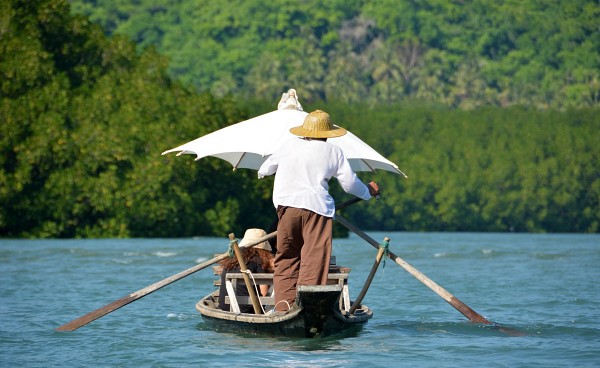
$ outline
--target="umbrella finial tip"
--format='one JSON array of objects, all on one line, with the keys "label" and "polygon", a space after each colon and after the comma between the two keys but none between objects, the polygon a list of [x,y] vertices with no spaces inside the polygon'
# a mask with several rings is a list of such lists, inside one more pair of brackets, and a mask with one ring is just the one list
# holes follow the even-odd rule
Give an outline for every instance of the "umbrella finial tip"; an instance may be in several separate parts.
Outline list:
[{"label": "umbrella finial tip", "polygon": [[300,104],[299,99],[297,93],[295,89],[291,88],[286,92],[282,93],[282,97],[278,104],[277,108],[278,110],[289,109],[303,111],[302,105]]}]

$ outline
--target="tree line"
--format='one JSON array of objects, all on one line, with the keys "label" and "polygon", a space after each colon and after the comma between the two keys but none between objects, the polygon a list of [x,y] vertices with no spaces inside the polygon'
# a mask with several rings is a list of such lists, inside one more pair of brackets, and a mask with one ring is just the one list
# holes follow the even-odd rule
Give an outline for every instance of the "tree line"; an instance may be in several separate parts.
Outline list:
[{"label": "tree line", "polygon": [[467,109],[490,105],[502,107],[524,105],[542,109],[561,109],[598,106],[600,102],[600,33],[598,27],[600,4],[594,0],[503,0],[499,1],[391,0],[368,1],[360,0],[297,1],[279,0],[139,0],[71,0],[74,12],[89,16],[92,21],[102,26],[106,33],[126,35],[135,41],[141,49],[152,46],[170,58],[168,69],[170,75],[199,91],[210,91],[214,96],[237,95],[258,97],[269,101],[275,98],[282,85],[302,86],[304,101],[311,103],[318,101],[353,103],[367,100],[371,105],[390,104],[412,99]]},{"label": "tree line", "polygon": [[[255,170],[232,170],[228,163],[211,157],[195,162],[192,157],[161,156],[161,152],[228,125],[274,110],[278,99],[257,96],[253,99],[199,92],[170,75],[168,59],[151,47],[141,50],[127,36],[106,36],[105,30],[86,17],[72,14],[66,0],[17,1],[7,0],[0,5],[0,237],[173,237],[240,234],[248,227],[268,227],[275,217],[271,199],[272,179],[257,180]],[[320,108],[330,112],[335,122],[347,128],[400,166],[409,179],[385,172],[358,174],[364,181],[377,180],[385,191],[382,200],[358,204],[344,211],[350,219],[366,230],[462,231],[599,232],[600,175],[596,166],[600,154],[597,142],[600,120],[597,108],[541,110],[528,106],[480,107],[467,111],[445,105],[412,101],[373,105],[368,100],[351,104],[341,100],[302,102],[308,112]],[[333,195],[339,202],[347,198],[334,183]],[[279,85],[273,93],[278,95],[288,87]],[[304,85],[297,86],[302,100]]]}]

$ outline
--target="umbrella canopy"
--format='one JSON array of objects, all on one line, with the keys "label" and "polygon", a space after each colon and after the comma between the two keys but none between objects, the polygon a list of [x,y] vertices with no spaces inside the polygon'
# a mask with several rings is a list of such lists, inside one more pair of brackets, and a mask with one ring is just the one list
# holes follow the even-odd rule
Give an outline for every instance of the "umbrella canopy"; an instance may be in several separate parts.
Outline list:
[{"label": "umbrella canopy", "polygon": [[[230,163],[234,169],[243,168],[258,170],[266,158],[289,139],[297,139],[297,137],[290,133],[289,129],[302,124],[307,113],[297,109],[284,106],[279,109],[221,129],[169,150],[162,153],[163,155],[174,152],[178,152],[178,156],[184,154],[196,154],[196,160],[209,156],[220,158]],[[353,171],[374,171],[378,169],[389,171],[407,177],[398,168],[398,166],[381,155],[370,146],[348,131],[348,133],[340,137],[331,138],[327,141],[340,147],[349,161]]]}]

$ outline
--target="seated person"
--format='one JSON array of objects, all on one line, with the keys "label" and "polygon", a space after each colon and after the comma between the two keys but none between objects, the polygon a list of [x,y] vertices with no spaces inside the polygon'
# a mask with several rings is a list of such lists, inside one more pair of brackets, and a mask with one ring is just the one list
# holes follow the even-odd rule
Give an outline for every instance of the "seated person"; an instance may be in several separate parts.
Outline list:
[{"label": "seated person", "polygon": [[[274,257],[271,252],[272,249],[267,240],[253,247],[249,248],[241,249],[242,255],[247,269],[253,273],[272,273],[274,269],[273,265]],[[221,273],[221,282],[219,296],[219,308],[227,311],[231,310],[225,302],[225,298],[227,294],[226,285],[226,273],[237,273],[241,272],[236,256],[225,259],[219,263],[224,267]],[[255,241],[267,235],[265,231],[261,229],[248,229],[240,243],[240,247],[244,245]],[[238,280],[235,291],[236,296],[250,296],[243,280]],[[240,312],[245,313],[254,313],[253,305],[240,305]],[[268,296],[269,285],[259,285],[260,294],[263,296]],[[251,283],[254,280],[250,277]]]}]

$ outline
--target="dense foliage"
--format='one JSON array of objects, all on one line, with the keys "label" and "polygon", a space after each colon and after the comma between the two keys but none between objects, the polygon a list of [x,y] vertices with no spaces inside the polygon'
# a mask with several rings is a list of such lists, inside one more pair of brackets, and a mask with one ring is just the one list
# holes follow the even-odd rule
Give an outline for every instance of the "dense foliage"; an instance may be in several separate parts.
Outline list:
[{"label": "dense foliage", "polygon": [[[245,227],[261,225],[268,220],[253,215],[271,204],[250,201],[262,187],[249,180],[250,173],[234,173],[220,161],[208,160],[196,165],[193,161],[160,156],[162,151],[242,118],[230,100],[217,101],[208,95],[198,95],[187,90],[166,75],[166,60],[149,49],[137,55],[134,43],[122,37],[106,38],[102,30],[84,18],[70,16],[67,3],[59,0],[2,2],[1,16],[0,61],[1,100],[0,107],[0,234],[4,236],[59,237],[142,236],[189,236],[199,234],[226,235],[228,231],[242,232]],[[245,189],[246,198],[230,198],[241,187]],[[269,188],[263,184],[262,190],[268,192]]]},{"label": "dense foliage", "polygon": [[[199,93],[168,75],[168,61],[151,47],[137,49],[136,44],[122,36],[107,37],[103,29],[81,16],[72,15],[66,0],[10,1],[0,2],[0,237],[157,237],[240,234],[248,227],[268,227],[274,214],[270,198],[272,180],[256,180],[256,172],[248,170],[233,171],[224,161],[208,158],[195,162],[192,157],[161,156],[161,152],[219,128],[274,109],[277,99],[214,98],[212,94]],[[386,172],[359,175],[366,181],[374,179],[385,189],[382,201],[357,204],[345,212],[365,229],[394,230],[443,230],[600,232],[600,175],[598,170],[600,114],[593,108],[542,111],[526,107],[480,107],[470,111],[452,109],[444,104],[401,103],[372,105],[369,100],[348,104],[341,99],[326,102],[303,100],[313,88],[298,81],[297,88],[306,110],[321,108],[330,112],[337,123],[348,128],[393,161],[410,177],[406,180]],[[285,86],[276,76],[268,94],[280,94]],[[340,201],[347,198],[334,183],[335,197]]]},{"label": "dense foliage", "polygon": [[443,231],[544,231],[563,232],[578,231],[598,232],[600,223],[600,172],[597,165],[600,154],[598,139],[600,128],[600,115],[597,110],[586,109],[563,112],[540,111],[518,107],[504,109],[492,108],[481,108],[468,112],[443,108],[410,108],[398,110],[392,107],[381,107],[373,111],[357,108],[342,107],[338,109],[330,109],[333,115],[354,123],[349,128],[361,136],[368,136],[380,151],[399,165],[409,176],[408,180],[399,180],[395,177],[384,175],[378,180],[386,190],[383,204],[362,215],[353,208],[355,219],[369,228],[412,230],[433,229]]},{"label": "dense foliage", "polygon": [[325,1],[247,0],[72,0],[74,11],[86,15],[103,26],[107,33],[128,35],[142,48],[153,45],[163,54],[170,57],[169,71],[171,75],[200,91],[209,91],[218,96],[229,94],[254,96],[271,101],[284,86],[302,87],[304,101],[394,103],[408,98],[469,109],[485,105],[508,106],[517,104],[542,108],[597,107],[600,103],[600,4],[595,0],[479,0],[461,1],[439,0],[329,0]]}]

